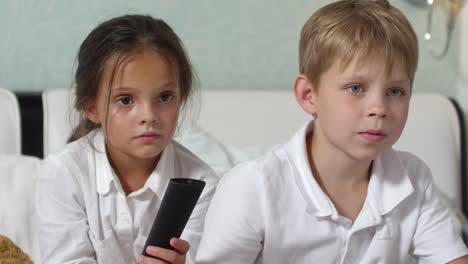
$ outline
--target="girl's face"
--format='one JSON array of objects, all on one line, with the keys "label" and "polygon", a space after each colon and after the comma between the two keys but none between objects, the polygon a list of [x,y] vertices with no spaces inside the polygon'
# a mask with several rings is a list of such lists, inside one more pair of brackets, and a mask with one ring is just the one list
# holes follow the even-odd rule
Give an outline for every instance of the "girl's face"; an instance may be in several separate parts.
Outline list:
[{"label": "girl's face", "polygon": [[166,59],[155,51],[146,49],[133,55],[115,71],[115,77],[110,92],[107,115],[106,117],[107,94],[113,67],[108,65],[105,69],[102,77],[96,102],[88,106],[85,110],[87,117],[93,122],[101,125],[105,134],[108,155],[114,159],[151,159],[158,158],[164,148],[171,140],[176,128],[181,101],[179,88],[177,84],[175,73]]}]

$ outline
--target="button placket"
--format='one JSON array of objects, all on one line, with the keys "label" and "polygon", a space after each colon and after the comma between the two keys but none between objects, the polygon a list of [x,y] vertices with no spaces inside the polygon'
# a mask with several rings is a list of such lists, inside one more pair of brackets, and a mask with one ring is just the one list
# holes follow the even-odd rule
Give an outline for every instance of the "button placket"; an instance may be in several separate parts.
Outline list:
[{"label": "button placket", "polygon": [[339,256],[340,262],[338,263],[350,263],[349,252],[348,248],[349,246],[349,238],[352,226],[352,222],[348,219],[344,217],[337,215],[331,215],[331,220],[337,224],[335,225],[339,228],[340,234],[340,243]]},{"label": "button placket", "polygon": [[343,255],[342,254],[342,259],[341,263],[347,263],[345,264],[353,263],[353,260],[356,256],[356,247],[353,242],[356,239],[353,239],[355,232],[354,230],[348,229],[346,240],[346,242]]},{"label": "button placket", "polygon": [[118,235],[120,241],[122,241],[124,246],[128,248],[133,244],[132,227],[133,223],[129,208],[126,199],[122,194],[118,194],[118,199],[116,204],[117,210],[117,215],[116,232]]}]

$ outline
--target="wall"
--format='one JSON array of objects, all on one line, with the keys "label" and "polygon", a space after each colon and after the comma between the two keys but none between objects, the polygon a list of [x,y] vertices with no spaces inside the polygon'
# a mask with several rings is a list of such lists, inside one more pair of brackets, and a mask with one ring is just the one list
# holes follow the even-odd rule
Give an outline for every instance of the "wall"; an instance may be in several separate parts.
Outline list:
[{"label": "wall", "polygon": [[[162,18],[171,25],[185,43],[186,47],[201,81],[201,88],[206,89],[289,89],[297,72],[297,48],[300,29],[312,12],[330,1],[320,0],[309,1],[301,0],[286,1],[274,0],[249,1],[245,0],[233,1],[215,1],[203,0],[193,1],[137,0],[133,1],[115,0],[111,1],[97,0],[66,1],[60,0],[1,0],[0,7],[1,40],[0,45],[0,86],[17,91],[35,91],[63,87],[71,87],[72,83],[74,59],[79,45],[84,38],[98,23],[115,16],[127,13],[145,13]],[[436,92],[449,95],[454,95],[458,66],[458,47],[454,44],[448,57],[441,61],[436,61],[430,57],[423,38],[426,28],[427,10],[413,5],[404,0],[391,1],[408,16],[418,34],[421,49],[420,64],[415,82],[415,92]],[[436,40],[442,36],[441,19],[438,19],[436,27]]]}]

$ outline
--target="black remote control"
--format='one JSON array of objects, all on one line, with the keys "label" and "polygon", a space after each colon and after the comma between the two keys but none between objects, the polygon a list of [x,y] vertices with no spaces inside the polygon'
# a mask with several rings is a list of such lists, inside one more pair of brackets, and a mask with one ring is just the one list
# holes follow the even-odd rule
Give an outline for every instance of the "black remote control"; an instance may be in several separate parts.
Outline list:
[{"label": "black remote control", "polygon": [[205,181],[186,178],[173,178],[170,181],[164,195],[159,209],[151,230],[144,247],[142,254],[145,256],[153,257],[146,253],[146,248],[149,246],[155,246],[173,250],[169,243],[171,238],[179,238],[182,233],[189,218],[205,186]]}]

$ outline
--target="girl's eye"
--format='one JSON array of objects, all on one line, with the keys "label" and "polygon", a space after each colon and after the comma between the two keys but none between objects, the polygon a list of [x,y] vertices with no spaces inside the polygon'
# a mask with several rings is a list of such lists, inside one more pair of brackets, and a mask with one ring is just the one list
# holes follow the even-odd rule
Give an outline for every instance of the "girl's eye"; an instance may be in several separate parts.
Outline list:
[{"label": "girl's eye", "polygon": [[351,85],[346,88],[349,92],[350,92],[354,94],[357,94],[362,92],[363,90],[363,88],[359,85]]},{"label": "girl's eye", "polygon": [[128,105],[132,103],[132,100],[130,96],[122,96],[118,98],[117,101],[119,103],[123,105]]},{"label": "girl's eye", "polygon": [[171,101],[174,97],[172,94],[163,94],[161,95],[159,100],[162,102],[167,103]]},{"label": "girl's eye", "polygon": [[392,88],[388,90],[387,95],[392,96],[396,96],[396,97],[404,95],[404,93],[401,89],[397,88]]}]

